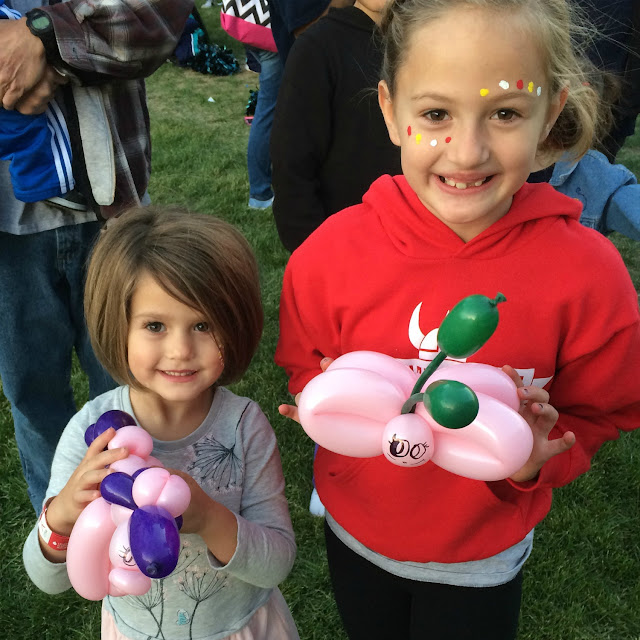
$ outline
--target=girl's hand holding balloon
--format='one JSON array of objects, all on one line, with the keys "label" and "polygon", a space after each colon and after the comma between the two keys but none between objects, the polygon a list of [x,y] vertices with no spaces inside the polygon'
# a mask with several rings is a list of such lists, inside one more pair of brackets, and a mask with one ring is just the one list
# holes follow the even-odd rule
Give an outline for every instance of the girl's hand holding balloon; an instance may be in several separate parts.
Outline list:
[{"label": "girl's hand holding balloon", "polygon": [[[97,437],[89,447],[83,459],[71,476],[65,486],[49,505],[47,511],[47,521],[52,530],[61,535],[70,535],[72,528],[83,510],[89,503],[100,497],[99,486],[103,479],[112,472],[106,466],[116,461],[127,457],[128,451],[124,448],[104,450],[116,433],[115,429],[109,429]],[[48,558],[64,559],[66,552],[55,551],[42,543],[41,547]]]},{"label": "girl's hand holding balloon", "polygon": [[191,492],[191,500],[188,507],[182,514],[182,525],[180,530],[181,534],[197,534],[202,538],[210,551],[222,564],[226,564],[234,554],[237,546],[237,520],[235,515],[225,507],[208,496],[202,488],[189,474],[177,469],[166,469],[172,474],[181,477],[187,484]]},{"label": "girl's hand holding balloon", "polygon": [[[289,418],[300,424],[300,420],[298,412],[298,404],[301,393],[297,393],[294,399],[295,405],[282,404],[278,406],[279,413],[285,417]],[[329,357],[324,357],[320,362],[320,367],[322,372],[325,372],[334,359]]]},{"label": "girl's hand holding balloon", "polygon": [[535,386],[525,386],[517,372],[511,366],[505,366],[501,369],[510,376],[517,386],[517,392],[521,401],[520,413],[529,425],[533,435],[533,446],[531,454],[525,465],[509,478],[515,482],[527,482],[535,479],[546,462],[555,456],[565,452],[575,444],[575,435],[572,431],[565,432],[561,438],[549,440],[549,435],[559,417],[558,411],[549,403],[549,394],[545,390]]}]

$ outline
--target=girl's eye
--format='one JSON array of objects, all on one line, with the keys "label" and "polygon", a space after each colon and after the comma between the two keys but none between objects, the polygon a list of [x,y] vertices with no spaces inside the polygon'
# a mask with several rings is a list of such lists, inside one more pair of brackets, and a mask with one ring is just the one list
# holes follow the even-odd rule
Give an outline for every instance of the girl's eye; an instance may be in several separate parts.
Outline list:
[{"label": "girl's eye", "polygon": [[150,331],[150,332],[157,333],[161,332],[163,330],[164,326],[161,322],[150,322],[146,324],[146,329]]},{"label": "girl's eye", "polygon": [[428,120],[435,122],[440,122],[445,120],[449,118],[449,113],[445,110],[431,110],[424,113],[424,117]]},{"label": "girl's eye", "polygon": [[512,109],[500,109],[491,117],[498,120],[506,121],[510,121],[515,119],[520,116],[517,112]]},{"label": "girl's eye", "polygon": [[207,322],[199,322],[194,327],[195,331],[200,332],[208,332],[209,330],[209,326]]}]

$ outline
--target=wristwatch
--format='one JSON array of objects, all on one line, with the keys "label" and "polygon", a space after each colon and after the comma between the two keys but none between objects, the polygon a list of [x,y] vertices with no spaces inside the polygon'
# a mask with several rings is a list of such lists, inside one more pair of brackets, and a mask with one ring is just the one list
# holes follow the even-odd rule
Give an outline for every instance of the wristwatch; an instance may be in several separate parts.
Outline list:
[{"label": "wristwatch", "polygon": [[26,13],[26,25],[32,34],[40,39],[44,47],[47,60],[61,75],[67,75],[67,68],[60,55],[53,23],[48,13],[39,8],[34,8]]}]

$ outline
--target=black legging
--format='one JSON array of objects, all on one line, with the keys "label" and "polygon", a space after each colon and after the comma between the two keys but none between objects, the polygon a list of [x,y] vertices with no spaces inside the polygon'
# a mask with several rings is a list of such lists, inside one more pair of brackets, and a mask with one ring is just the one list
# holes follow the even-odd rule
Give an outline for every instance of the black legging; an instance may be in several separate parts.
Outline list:
[{"label": "black legging", "polygon": [[328,561],[334,595],[349,640],[513,640],[517,633],[522,587],[522,571],[513,579],[504,585],[480,588],[462,587],[415,581],[395,576],[377,567],[351,550],[339,540],[325,522],[325,536]]}]

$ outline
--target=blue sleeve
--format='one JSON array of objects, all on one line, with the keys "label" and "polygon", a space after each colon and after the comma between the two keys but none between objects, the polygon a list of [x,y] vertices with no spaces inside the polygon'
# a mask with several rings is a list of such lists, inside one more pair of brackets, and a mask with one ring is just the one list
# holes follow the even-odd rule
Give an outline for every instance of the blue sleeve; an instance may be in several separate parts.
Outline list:
[{"label": "blue sleeve", "polygon": [[607,231],[616,231],[636,241],[640,241],[640,186],[635,181],[630,184],[626,184],[620,187],[613,195],[606,210],[605,217],[605,224]]}]

